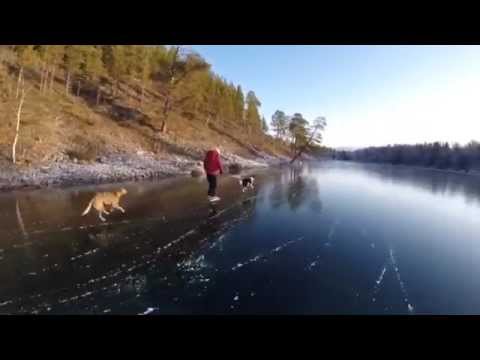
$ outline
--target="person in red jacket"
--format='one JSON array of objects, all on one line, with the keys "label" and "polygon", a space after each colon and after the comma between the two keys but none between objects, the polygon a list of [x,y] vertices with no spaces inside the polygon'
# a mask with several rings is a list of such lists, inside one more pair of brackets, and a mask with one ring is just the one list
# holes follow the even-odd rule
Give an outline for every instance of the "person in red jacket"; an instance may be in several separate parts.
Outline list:
[{"label": "person in red jacket", "polygon": [[208,199],[212,202],[221,200],[217,195],[216,197],[217,177],[218,175],[223,174],[223,168],[220,157],[220,148],[215,148],[215,149],[207,151],[204,161],[204,168],[207,176],[207,180],[209,184],[208,193]]}]

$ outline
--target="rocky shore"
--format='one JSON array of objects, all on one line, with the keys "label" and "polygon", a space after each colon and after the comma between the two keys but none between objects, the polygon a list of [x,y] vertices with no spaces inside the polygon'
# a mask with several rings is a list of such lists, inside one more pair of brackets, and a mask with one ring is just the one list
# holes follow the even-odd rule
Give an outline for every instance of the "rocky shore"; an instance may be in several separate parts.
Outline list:
[{"label": "rocky shore", "polygon": [[[124,154],[98,158],[96,162],[84,162],[74,159],[69,161],[53,162],[47,165],[34,165],[24,166],[5,163],[0,165],[0,191],[6,191],[56,186],[72,186],[79,185],[109,183],[156,178],[163,178],[175,176],[189,176],[194,169],[202,169],[201,161],[192,158],[172,155],[165,158],[160,158],[148,153],[138,153],[129,155]],[[286,162],[286,158],[272,157],[264,154],[254,159],[247,159],[234,154],[222,154],[223,161],[226,168],[233,164],[239,164],[241,168],[245,169],[270,166]]]}]

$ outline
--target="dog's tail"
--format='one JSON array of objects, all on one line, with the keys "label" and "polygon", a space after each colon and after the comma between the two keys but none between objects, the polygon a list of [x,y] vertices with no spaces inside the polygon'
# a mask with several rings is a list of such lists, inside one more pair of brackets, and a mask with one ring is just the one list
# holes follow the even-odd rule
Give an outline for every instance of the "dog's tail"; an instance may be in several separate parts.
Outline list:
[{"label": "dog's tail", "polygon": [[83,213],[82,212],[82,216],[84,216],[88,214],[91,209],[92,205],[93,205],[94,199],[92,199],[89,203],[87,207]]},{"label": "dog's tail", "polygon": [[243,185],[243,182],[240,178],[239,180],[239,184],[242,185]]}]

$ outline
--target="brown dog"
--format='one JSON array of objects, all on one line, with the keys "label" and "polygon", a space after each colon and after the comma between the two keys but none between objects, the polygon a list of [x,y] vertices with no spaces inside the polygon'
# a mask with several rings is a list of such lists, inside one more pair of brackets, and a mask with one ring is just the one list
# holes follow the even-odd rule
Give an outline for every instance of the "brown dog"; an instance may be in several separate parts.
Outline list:
[{"label": "brown dog", "polygon": [[119,191],[115,192],[111,192],[97,193],[92,199],[85,210],[82,214],[82,216],[87,215],[93,206],[97,210],[99,217],[102,221],[107,221],[102,215],[102,213],[107,215],[111,213],[105,210],[105,206],[111,206],[112,210],[117,209],[124,213],[126,212],[119,204],[121,197],[127,194],[127,190],[123,188]]}]

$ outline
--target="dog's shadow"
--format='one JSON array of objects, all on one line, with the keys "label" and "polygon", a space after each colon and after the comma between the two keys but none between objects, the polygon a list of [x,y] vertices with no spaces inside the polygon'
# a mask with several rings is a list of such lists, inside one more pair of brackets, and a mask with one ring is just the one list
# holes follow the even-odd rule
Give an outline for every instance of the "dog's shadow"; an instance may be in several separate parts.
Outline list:
[{"label": "dog's shadow", "polygon": [[252,204],[252,199],[250,198],[243,200],[242,203],[243,206],[247,206]]}]

